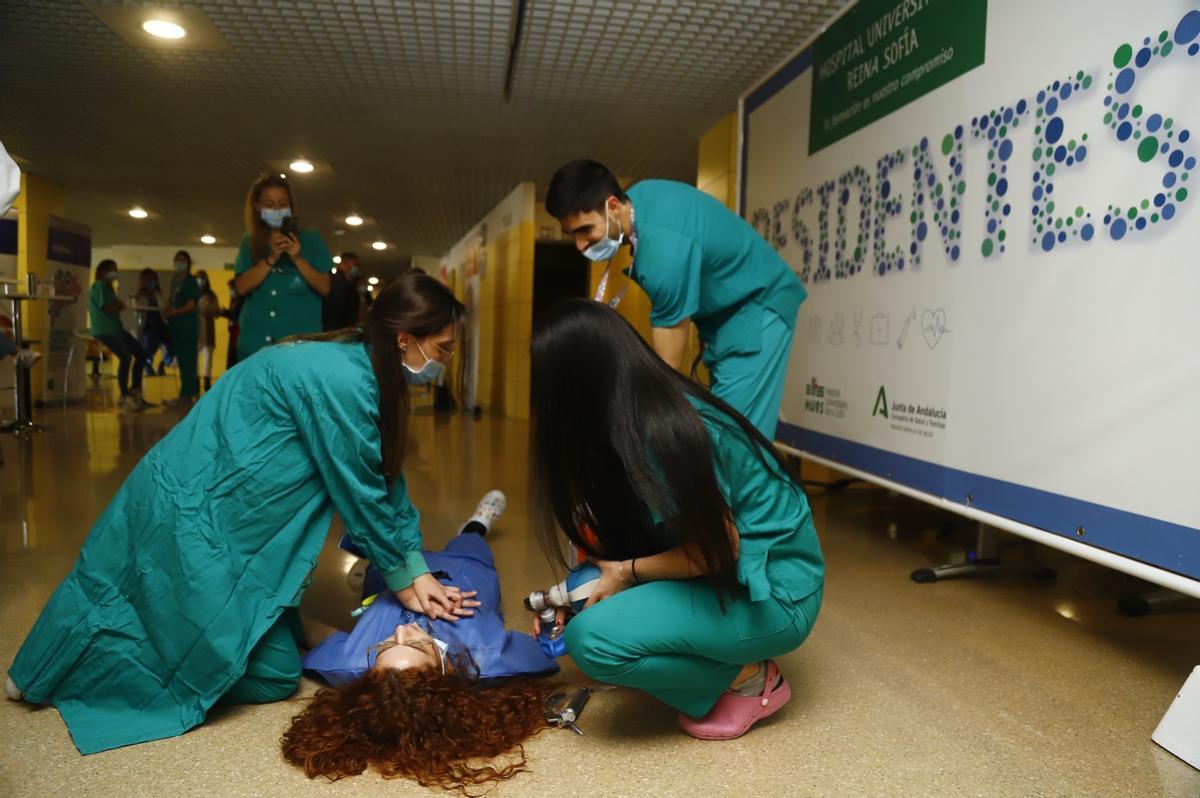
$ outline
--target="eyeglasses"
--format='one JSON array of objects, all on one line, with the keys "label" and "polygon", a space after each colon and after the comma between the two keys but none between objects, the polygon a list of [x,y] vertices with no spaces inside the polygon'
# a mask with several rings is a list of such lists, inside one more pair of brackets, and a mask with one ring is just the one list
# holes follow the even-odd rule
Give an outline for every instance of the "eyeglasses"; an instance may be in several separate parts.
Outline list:
[{"label": "eyeglasses", "polygon": [[437,638],[428,619],[423,616],[418,616],[415,622],[417,626],[429,636],[430,641],[418,640],[402,642],[391,640],[386,640],[368,647],[366,651],[368,671],[372,668],[381,653],[398,645],[404,645],[434,654],[438,660],[441,673],[446,674],[446,661],[449,645],[443,641]]}]

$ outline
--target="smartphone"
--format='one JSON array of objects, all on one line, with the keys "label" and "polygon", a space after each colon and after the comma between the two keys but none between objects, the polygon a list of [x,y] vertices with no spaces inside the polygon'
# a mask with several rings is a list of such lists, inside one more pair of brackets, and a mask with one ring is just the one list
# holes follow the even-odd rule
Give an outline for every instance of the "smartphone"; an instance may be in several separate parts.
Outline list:
[{"label": "smartphone", "polygon": [[290,216],[284,218],[280,227],[279,230],[283,235],[294,236],[298,235],[298,225],[294,217]]}]

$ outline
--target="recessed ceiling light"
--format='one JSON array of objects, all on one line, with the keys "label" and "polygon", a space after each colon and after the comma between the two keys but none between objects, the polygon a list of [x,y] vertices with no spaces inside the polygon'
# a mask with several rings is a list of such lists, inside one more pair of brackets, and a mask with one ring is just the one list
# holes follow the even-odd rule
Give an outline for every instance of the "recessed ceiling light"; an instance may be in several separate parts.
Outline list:
[{"label": "recessed ceiling light", "polygon": [[350,215],[345,218],[345,223],[350,226],[359,226],[363,224],[364,220],[360,217],[356,215]]},{"label": "recessed ceiling light", "polygon": [[379,278],[375,276],[371,276],[368,280],[369,285],[373,286],[379,284]]},{"label": "recessed ceiling light", "polygon": [[373,292],[375,290],[375,286],[373,285],[368,285],[367,289],[369,292]]},{"label": "recessed ceiling light", "polygon": [[380,251],[385,250],[388,246],[386,242],[380,241],[376,241],[371,245],[374,250]]},{"label": "recessed ceiling light", "polygon": [[211,245],[216,243],[216,238],[210,234],[206,234],[200,237],[201,242],[206,245]]},{"label": "recessed ceiling light", "polygon": [[312,172],[315,169],[312,163],[303,159],[298,159],[293,161],[289,164],[289,168],[295,172],[305,174]]},{"label": "recessed ceiling light", "polygon": [[334,264],[339,264],[343,261],[340,255],[335,255],[337,256],[333,256],[332,260]]},{"label": "recessed ceiling light", "polygon": [[179,25],[169,21],[152,19],[144,21],[141,28],[146,32],[159,38],[170,39],[182,39],[187,35],[185,29]]},{"label": "recessed ceiling light", "polygon": [[136,219],[144,219],[148,217],[148,212],[139,207],[133,207],[128,212],[129,216]]},{"label": "recessed ceiling light", "polygon": [[332,268],[331,269],[331,274],[335,274],[337,273],[337,269],[338,268],[334,267]]},{"label": "recessed ceiling light", "polygon": [[286,174],[281,172],[280,174],[279,172],[279,177],[283,179],[286,179],[287,175]]}]

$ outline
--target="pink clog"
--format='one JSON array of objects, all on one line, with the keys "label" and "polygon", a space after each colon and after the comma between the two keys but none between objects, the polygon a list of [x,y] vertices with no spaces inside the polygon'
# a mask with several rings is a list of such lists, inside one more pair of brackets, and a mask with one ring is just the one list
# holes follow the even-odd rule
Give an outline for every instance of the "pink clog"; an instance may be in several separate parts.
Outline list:
[{"label": "pink clog", "polygon": [[790,686],[781,676],[774,660],[767,660],[766,686],[762,695],[752,697],[740,696],[727,692],[723,693],[712,708],[703,718],[695,719],[681,713],[678,717],[679,725],[684,732],[696,738],[708,740],[730,740],[744,735],[756,722],[773,714],[789,701],[791,696]]}]

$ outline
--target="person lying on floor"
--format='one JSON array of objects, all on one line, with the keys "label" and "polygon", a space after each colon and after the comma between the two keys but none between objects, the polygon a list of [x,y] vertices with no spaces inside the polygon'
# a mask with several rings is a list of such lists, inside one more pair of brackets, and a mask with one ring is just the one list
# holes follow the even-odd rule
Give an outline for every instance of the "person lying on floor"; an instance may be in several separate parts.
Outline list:
[{"label": "person lying on floor", "polygon": [[[485,535],[506,504],[504,494],[495,490],[484,497],[471,519],[441,552],[425,552],[425,558],[434,575],[455,585],[479,601],[474,614],[452,623],[429,619],[404,607],[370,567],[362,591],[367,598],[376,594],[350,632],[337,631],[316,645],[303,659],[303,668],[332,685],[319,691],[282,737],[284,757],[309,775],[335,779],[359,774],[372,767],[385,777],[411,777],[423,785],[457,789],[506,780],[527,769],[521,743],[547,726],[542,706],[557,685],[531,677],[559,670],[529,635],[504,629],[497,572]],[[468,760],[499,757],[516,749],[517,760],[474,766]],[[345,540],[341,546],[357,554]]]}]

